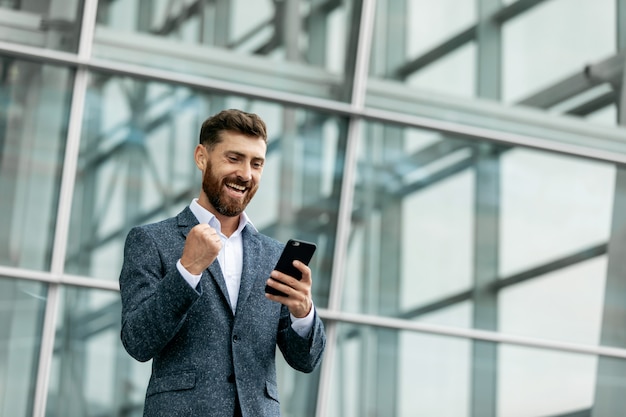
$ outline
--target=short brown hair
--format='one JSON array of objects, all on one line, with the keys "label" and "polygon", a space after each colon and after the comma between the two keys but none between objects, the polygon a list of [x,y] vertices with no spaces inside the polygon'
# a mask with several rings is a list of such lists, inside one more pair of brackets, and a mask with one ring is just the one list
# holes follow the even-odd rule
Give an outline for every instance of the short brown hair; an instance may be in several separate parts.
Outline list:
[{"label": "short brown hair", "polygon": [[266,126],[264,122],[258,115],[235,109],[228,109],[220,112],[210,117],[203,122],[200,132],[199,139],[199,143],[209,148],[211,148],[222,140],[220,133],[223,131],[232,131],[243,134],[247,136],[260,137],[267,143],[267,137]]}]

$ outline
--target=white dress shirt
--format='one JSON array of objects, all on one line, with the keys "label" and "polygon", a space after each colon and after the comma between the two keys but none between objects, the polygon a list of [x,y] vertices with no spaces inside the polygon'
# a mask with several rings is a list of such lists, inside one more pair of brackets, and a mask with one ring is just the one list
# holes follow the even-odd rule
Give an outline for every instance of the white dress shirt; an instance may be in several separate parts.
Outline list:
[{"label": "white dress shirt", "polygon": [[[212,213],[200,206],[196,199],[193,199],[189,207],[200,223],[208,224],[218,232],[222,242],[222,247],[217,258],[221,268],[226,284],[233,314],[235,314],[240,286],[243,263],[243,242],[241,233],[246,225],[250,225],[256,232],[256,229],[244,211],[240,217],[239,225],[235,232],[229,237],[221,233],[221,225],[219,221]],[[307,337],[313,325],[314,313],[314,307],[313,305],[308,315],[302,318],[297,318],[291,315],[292,328],[302,337]],[[177,268],[183,277],[192,288],[196,288],[201,278],[201,274],[197,275],[192,274],[183,267],[180,258],[177,263]]]}]

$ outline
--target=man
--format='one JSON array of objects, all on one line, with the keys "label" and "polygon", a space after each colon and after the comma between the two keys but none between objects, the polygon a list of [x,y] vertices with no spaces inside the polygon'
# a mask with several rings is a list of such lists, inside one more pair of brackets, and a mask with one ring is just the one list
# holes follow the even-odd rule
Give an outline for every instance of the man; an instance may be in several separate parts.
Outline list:
[{"label": "man", "polygon": [[[122,305],[122,342],[130,355],[140,361],[152,360],[152,373],[146,393],[144,416],[199,416],[250,417],[281,416],[276,383],[275,354],[278,345],[287,363],[298,371],[311,372],[319,365],[325,345],[325,332],[311,299],[311,270],[299,261],[293,264],[303,274],[300,281],[273,270],[284,245],[258,232],[243,211],[258,189],[266,154],[267,138],[265,123],[256,115],[236,110],[225,110],[204,121],[200,133],[200,143],[194,150],[195,163],[202,173],[202,188],[198,197],[178,215],[160,222],[133,228],[126,239],[120,282]],[[283,297],[264,293],[266,284],[288,295]]]}]

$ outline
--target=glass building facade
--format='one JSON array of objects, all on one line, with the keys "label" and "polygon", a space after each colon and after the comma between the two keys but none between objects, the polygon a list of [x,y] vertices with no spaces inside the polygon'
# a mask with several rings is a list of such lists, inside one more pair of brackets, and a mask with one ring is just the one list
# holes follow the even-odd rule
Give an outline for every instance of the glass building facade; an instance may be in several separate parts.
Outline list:
[{"label": "glass building facade", "polygon": [[192,158],[202,120],[226,107],[256,112],[268,123],[268,157],[261,187],[247,211],[258,230],[282,240],[295,236],[319,244],[314,261],[314,301],[327,329],[328,345],[321,367],[310,375],[299,374],[279,360],[280,404],[284,417],[584,417],[619,417],[626,411],[626,129],[626,0],[41,0],[0,0],[0,417],[140,417],[151,364],[134,362],[121,346],[118,280],[125,236],[132,226],[174,216],[199,193],[200,177]]}]

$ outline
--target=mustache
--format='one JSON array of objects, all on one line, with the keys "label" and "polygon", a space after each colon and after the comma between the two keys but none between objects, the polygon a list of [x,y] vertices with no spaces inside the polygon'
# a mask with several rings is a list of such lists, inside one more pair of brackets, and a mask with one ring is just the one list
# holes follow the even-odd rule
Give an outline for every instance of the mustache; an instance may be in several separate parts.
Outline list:
[{"label": "mustache", "polygon": [[252,180],[244,180],[239,177],[231,177],[233,178],[228,178],[224,179],[224,183],[228,184],[232,184],[248,188],[252,186],[253,184]]}]

